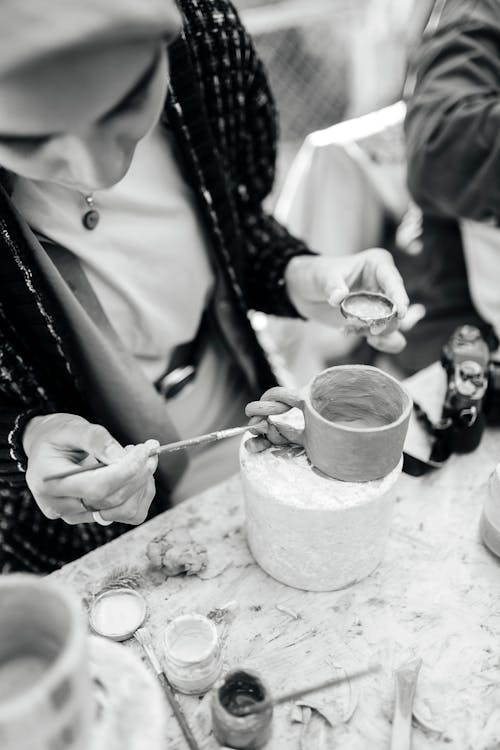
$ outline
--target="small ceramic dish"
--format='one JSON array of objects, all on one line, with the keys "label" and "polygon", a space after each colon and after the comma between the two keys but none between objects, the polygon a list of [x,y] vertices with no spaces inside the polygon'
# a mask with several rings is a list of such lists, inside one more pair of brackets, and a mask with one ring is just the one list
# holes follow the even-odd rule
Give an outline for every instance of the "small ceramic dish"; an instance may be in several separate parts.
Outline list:
[{"label": "small ceramic dish", "polygon": [[397,313],[395,304],[386,296],[380,293],[363,291],[349,293],[341,303],[340,308],[342,314],[348,322],[349,327],[358,332],[363,331],[369,332],[374,335],[379,335],[387,330],[396,317]]}]

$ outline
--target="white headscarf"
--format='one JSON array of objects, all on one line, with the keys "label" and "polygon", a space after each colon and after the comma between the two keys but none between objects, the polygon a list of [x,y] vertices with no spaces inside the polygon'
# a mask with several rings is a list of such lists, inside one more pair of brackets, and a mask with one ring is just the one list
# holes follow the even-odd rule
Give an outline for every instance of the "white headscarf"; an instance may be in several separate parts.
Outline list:
[{"label": "white headscarf", "polygon": [[110,186],[123,177],[131,161],[136,144],[156,124],[165,98],[168,74],[166,44],[179,33],[181,18],[173,0],[85,0],[3,0],[0,38],[0,165],[17,174],[36,180],[48,180],[72,188],[89,191]]}]

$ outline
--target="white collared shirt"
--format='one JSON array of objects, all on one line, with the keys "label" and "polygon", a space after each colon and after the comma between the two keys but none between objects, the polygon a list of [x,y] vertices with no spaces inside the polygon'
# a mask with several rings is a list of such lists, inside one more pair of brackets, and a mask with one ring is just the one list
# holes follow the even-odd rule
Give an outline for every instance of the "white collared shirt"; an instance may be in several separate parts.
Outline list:
[{"label": "white collared shirt", "polygon": [[80,260],[88,278],[107,316],[127,349],[133,354],[149,379],[154,382],[165,370],[173,348],[194,338],[204,309],[213,287],[214,277],[206,251],[207,241],[193,191],[181,173],[168,132],[159,124],[138,144],[131,166],[123,179],[111,188],[94,193],[93,198],[100,217],[96,227],[90,231],[82,225],[82,217],[88,209],[82,194],[49,182],[37,182],[18,177],[12,200],[33,229],[73,252]]}]

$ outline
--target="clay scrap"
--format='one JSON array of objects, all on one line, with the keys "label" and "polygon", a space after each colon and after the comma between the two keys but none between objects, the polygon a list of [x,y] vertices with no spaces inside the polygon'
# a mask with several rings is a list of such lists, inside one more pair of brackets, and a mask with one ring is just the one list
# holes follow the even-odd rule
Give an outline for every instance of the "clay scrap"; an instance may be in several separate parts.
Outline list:
[{"label": "clay scrap", "polygon": [[170,529],[163,534],[156,537],[148,544],[146,554],[152,565],[157,568],[161,568],[168,576],[176,576],[181,574],[190,575],[195,575],[205,570],[208,563],[208,554],[206,548],[194,540],[187,529]]}]

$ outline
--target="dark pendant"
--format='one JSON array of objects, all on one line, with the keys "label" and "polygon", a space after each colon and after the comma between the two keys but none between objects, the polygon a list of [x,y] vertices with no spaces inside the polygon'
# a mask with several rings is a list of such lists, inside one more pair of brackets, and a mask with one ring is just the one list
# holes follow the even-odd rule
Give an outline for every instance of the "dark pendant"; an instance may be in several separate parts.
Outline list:
[{"label": "dark pendant", "polygon": [[99,213],[96,209],[91,209],[86,212],[82,218],[82,223],[85,228],[89,230],[93,230],[98,223],[100,218]]}]

